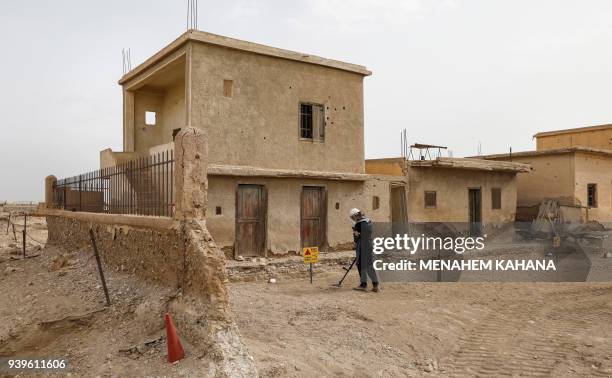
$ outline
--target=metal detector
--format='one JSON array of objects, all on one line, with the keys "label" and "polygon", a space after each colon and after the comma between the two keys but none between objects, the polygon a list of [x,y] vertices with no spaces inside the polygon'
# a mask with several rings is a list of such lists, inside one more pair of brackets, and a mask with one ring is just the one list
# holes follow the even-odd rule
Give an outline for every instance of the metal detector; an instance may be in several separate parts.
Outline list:
[{"label": "metal detector", "polygon": [[340,281],[336,284],[331,285],[334,287],[340,288],[341,286],[341,285],[348,274],[350,270],[351,270],[357,259],[358,258],[354,258],[351,264],[348,268],[343,267],[346,271],[344,275]]}]

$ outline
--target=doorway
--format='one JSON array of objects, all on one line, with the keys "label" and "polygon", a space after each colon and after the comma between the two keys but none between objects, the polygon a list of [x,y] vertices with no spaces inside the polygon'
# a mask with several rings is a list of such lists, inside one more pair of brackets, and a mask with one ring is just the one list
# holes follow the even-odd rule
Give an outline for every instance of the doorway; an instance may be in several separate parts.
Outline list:
[{"label": "doorway", "polygon": [[305,186],[302,188],[301,201],[301,247],[317,247],[322,248],[325,246],[326,236],[326,195],[324,187],[310,186]]},{"label": "doorway", "polygon": [[469,207],[469,232],[471,236],[481,236],[482,212],[482,208],[481,204],[482,200],[480,188],[472,188],[468,189]]},{"label": "doorway", "polygon": [[235,256],[265,256],[266,234],[267,196],[264,185],[239,184],[237,189],[236,198],[236,224],[235,247],[234,252]]},{"label": "doorway", "polygon": [[391,185],[391,221],[394,223],[403,223],[407,220],[406,201],[406,196],[405,187],[402,185]]}]

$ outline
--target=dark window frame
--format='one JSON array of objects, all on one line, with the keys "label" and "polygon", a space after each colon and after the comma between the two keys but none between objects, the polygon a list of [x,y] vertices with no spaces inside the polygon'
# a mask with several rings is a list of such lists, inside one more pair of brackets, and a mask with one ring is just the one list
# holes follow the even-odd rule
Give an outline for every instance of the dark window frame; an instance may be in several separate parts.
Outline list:
[{"label": "dark window frame", "polygon": [[[300,140],[311,141],[324,142],[325,138],[325,128],[326,124],[325,119],[325,105],[316,103],[301,101],[298,108],[299,117],[298,118],[298,135]],[[319,114],[318,123],[317,122],[316,112]]]},{"label": "dark window frame", "polygon": [[[427,208],[434,209],[432,208],[437,208],[437,191],[424,191],[424,207]],[[433,205],[431,200],[433,198]],[[428,201],[428,195],[430,196]],[[432,198],[431,196],[432,194],[433,196]]]},{"label": "dark window frame", "polygon": [[500,210],[502,207],[502,189],[498,187],[494,187],[496,188],[491,188],[491,208],[494,210]]},{"label": "dark window frame", "polygon": [[597,194],[597,184],[595,183],[590,183],[588,184],[587,185],[587,206],[590,208],[596,208],[598,207]]}]

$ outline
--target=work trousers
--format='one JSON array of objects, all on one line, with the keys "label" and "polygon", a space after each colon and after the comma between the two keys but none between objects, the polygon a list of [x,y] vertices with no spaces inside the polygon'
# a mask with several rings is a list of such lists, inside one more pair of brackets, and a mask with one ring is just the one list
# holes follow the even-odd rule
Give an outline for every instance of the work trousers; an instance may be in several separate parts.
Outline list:
[{"label": "work trousers", "polygon": [[378,283],[379,281],[376,271],[373,266],[373,261],[372,254],[371,250],[363,249],[361,247],[361,243],[358,242],[356,246],[356,252],[357,260],[356,262],[360,276],[360,283],[367,283],[368,276],[373,283]]}]

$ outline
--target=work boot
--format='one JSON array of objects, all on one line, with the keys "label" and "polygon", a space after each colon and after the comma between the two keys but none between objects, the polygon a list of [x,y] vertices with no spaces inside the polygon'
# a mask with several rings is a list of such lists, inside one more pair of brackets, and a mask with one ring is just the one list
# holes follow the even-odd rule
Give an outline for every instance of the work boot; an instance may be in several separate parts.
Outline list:
[{"label": "work boot", "polygon": [[375,292],[379,292],[380,290],[379,284],[377,283],[373,283],[373,286],[372,291]]},{"label": "work boot", "polygon": [[362,283],[358,286],[353,288],[353,290],[362,291],[367,291],[367,283]]}]

